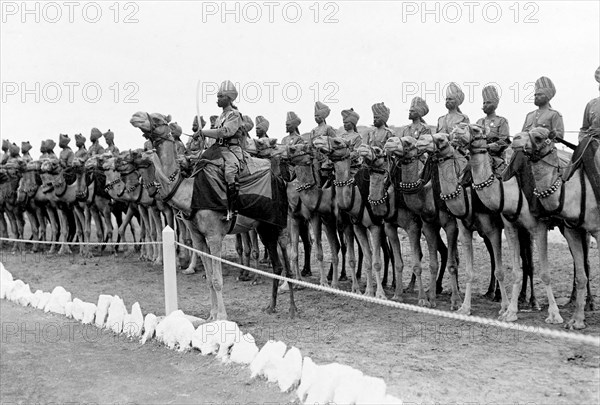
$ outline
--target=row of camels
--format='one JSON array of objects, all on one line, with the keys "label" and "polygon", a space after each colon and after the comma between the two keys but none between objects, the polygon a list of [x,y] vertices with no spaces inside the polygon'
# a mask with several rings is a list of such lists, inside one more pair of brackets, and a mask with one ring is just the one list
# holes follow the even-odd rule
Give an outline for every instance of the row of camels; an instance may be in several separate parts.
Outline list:
[{"label": "row of camels", "polygon": [[[387,300],[384,289],[382,251],[390,246],[395,284],[393,299],[403,301],[403,261],[398,228],[404,229],[409,238],[413,276],[419,305],[435,307],[445,267],[449,269],[451,290],[450,307],[464,314],[471,314],[473,270],[473,231],[483,237],[490,255],[492,271],[488,295],[498,290],[500,320],[515,321],[526,284],[523,271],[532,277],[532,259],[527,263],[523,255],[524,245],[537,243],[540,265],[538,269],[548,297],[548,323],[563,323],[553,295],[547,257],[547,220],[534,217],[515,178],[504,181],[494,175],[482,128],[475,125],[462,125],[452,133],[388,139],[384,149],[363,145],[354,151],[342,137],[319,137],[310,142],[281,147],[272,140],[256,140],[257,156],[271,160],[271,174],[286,180],[288,220],[284,229],[239,215],[232,222],[223,220],[223,212],[191,209],[194,178],[184,178],[165,114],[144,114],[151,129],[143,131],[155,149],[130,151],[117,156],[95,156],[85,161],[76,160],[72,168],[77,177],[72,184],[66,184],[60,165],[52,160],[6,165],[0,170],[2,209],[11,223],[15,235],[23,237],[22,224],[12,218],[20,206],[27,213],[36,240],[45,240],[45,226],[33,227],[49,219],[53,240],[67,240],[68,219],[64,207],[72,207],[78,240],[90,241],[90,219],[97,223],[97,240],[112,241],[111,211],[117,205],[125,218],[118,226],[118,240],[124,240],[126,227],[134,216],[139,218],[141,240],[159,241],[163,221],[172,226],[176,221],[184,239],[191,239],[194,248],[220,258],[226,234],[239,234],[241,261],[247,265],[250,256],[258,257],[257,242],[251,235],[256,232],[265,246],[275,274],[284,274],[299,279],[303,278],[298,263],[298,245],[301,238],[305,245],[305,270],[310,264],[309,228],[313,230],[321,285],[329,285],[321,240],[323,225],[331,252],[331,287],[340,288],[340,253],[352,279],[351,291],[362,293],[354,249],[356,240],[364,256],[363,267],[366,273],[365,294]],[[585,328],[584,308],[593,303],[586,272],[584,253],[590,234],[597,240],[600,227],[598,204],[587,173],[582,167],[576,168],[568,180],[561,177],[562,170],[550,134],[537,133],[516,136],[513,146],[528,151],[541,205],[567,225],[562,228],[575,262],[576,309],[567,327],[578,329]],[[221,262],[202,256],[210,293],[210,319],[226,319]],[[509,295],[501,251],[502,229],[510,246],[513,284]],[[324,181],[313,163],[318,155],[325,155],[334,164],[330,181]],[[425,287],[421,279],[422,265],[421,234],[426,239],[429,255],[430,283]],[[458,283],[459,239],[466,270],[466,287],[463,300]],[[159,244],[142,247],[142,256],[159,264],[162,257]],[[267,311],[275,311],[279,284],[275,279]],[[96,173],[102,173],[106,179],[102,193],[94,182]],[[294,288],[290,288],[290,315],[295,315]],[[473,181],[463,183],[463,175],[469,168]],[[81,254],[90,255],[90,248],[84,246]],[[596,154],[593,161],[600,167],[600,156]],[[443,227],[447,246],[439,233]],[[62,245],[59,252],[66,253],[69,248]],[[190,264],[193,273],[195,258]]]}]

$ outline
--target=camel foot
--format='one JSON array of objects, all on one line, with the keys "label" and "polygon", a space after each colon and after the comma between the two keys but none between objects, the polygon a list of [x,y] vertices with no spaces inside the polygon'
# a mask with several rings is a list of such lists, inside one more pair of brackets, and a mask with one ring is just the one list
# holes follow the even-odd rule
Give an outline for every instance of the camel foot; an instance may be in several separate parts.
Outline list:
[{"label": "camel foot", "polygon": [[551,324],[561,324],[563,323],[563,319],[558,312],[551,312],[547,318],[545,320],[546,323]]},{"label": "camel foot", "polygon": [[393,301],[400,302],[400,303],[404,302],[402,295],[394,294],[392,298],[390,299]]},{"label": "camel foot", "polygon": [[252,281],[251,285],[261,285],[265,283],[265,281],[260,276],[256,276]]},{"label": "camel foot", "polygon": [[471,315],[471,308],[463,303],[463,304],[456,312],[460,314],[467,315]]},{"label": "camel foot", "polygon": [[296,318],[298,311],[295,305],[290,307],[289,314],[290,319],[292,319]]},{"label": "camel foot", "polygon": [[430,308],[431,306],[430,302],[426,299],[419,299],[418,302],[418,306]]},{"label": "camel foot", "polygon": [[186,275],[190,275],[195,274],[195,270],[193,269],[187,268],[189,269],[187,269],[183,271],[182,270],[182,274]]},{"label": "camel foot", "polygon": [[531,310],[536,311],[541,311],[542,309],[537,300],[535,297],[531,297],[530,302],[530,306]]},{"label": "camel foot", "polygon": [[328,284],[327,280],[321,280],[320,282],[320,286],[327,287],[329,287],[329,282]]},{"label": "camel foot", "polygon": [[348,281],[348,277],[347,277],[346,273],[342,273],[339,278],[339,281]]},{"label": "camel foot", "polygon": [[387,296],[385,294],[383,290],[378,290],[375,296],[377,298],[383,300],[387,300]]},{"label": "camel foot", "polygon": [[312,276],[312,273],[310,269],[308,269],[304,268],[301,273],[302,276],[304,277],[308,277]]},{"label": "camel foot", "polygon": [[482,295],[482,299],[483,298],[489,301],[494,301],[495,297],[495,291],[491,290],[489,290],[484,294]]},{"label": "camel foot", "polygon": [[250,276],[248,272],[244,272],[242,271],[237,278],[237,281],[247,282],[252,280],[252,277]]},{"label": "camel foot", "polygon": [[586,328],[585,322],[581,319],[572,318],[563,326],[567,329],[574,330],[581,330]]},{"label": "camel foot", "polygon": [[361,294],[362,294],[362,293],[358,284],[356,283],[357,284],[353,284],[351,291],[352,293]]},{"label": "camel foot", "polygon": [[362,295],[370,297],[375,297],[375,293],[372,288],[370,289],[368,288],[364,291],[366,292]]},{"label": "camel foot", "polygon": [[67,245],[63,245],[61,249],[59,250],[58,255],[65,255],[72,254],[72,252],[69,246]]},{"label": "camel foot", "polygon": [[516,312],[512,311],[507,309],[504,313],[500,315],[499,320],[501,321],[510,322],[514,322],[518,319],[517,314]]},{"label": "camel foot", "polygon": [[269,304],[262,310],[268,314],[272,314],[276,313],[275,305]]},{"label": "camel foot", "polygon": [[585,304],[584,310],[589,312],[590,311],[594,311],[595,309],[594,298],[592,297],[587,297],[586,302],[586,306]]}]

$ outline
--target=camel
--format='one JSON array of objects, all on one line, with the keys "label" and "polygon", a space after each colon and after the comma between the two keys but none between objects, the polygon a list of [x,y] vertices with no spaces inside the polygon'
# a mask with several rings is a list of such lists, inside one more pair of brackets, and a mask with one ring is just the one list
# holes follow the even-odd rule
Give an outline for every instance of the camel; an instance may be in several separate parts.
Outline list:
[{"label": "camel", "polygon": [[[353,220],[354,235],[356,236],[364,254],[365,264],[367,272],[367,282],[365,295],[372,296],[382,299],[387,299],[382,284],[382,263],[380,251],[385,240],[382,222],[370,214],[365,202],[355,184],[355,176],[359,156],[356,151],[351,152],[347,141],[337,137],[318,137],[313,140],[314,147],[329,157],[334,164],[335,178],[333,184],[336,188],[335,197],[337,209],[347,212]],[[372,282],[373,272],[375,276],[376,290],[374,292]]]},{"label": "camel", "polygon": [[[17,203],[24,208],[29,220],[32,231],[32,238],[36,241],[46,241],[46,210],[43,203],[35,199],[36,192],[41,184],[41,179],[39,173],[41,162],[37,161],[32,161],[27,163],[17,189]],[[33,254],[39,250],[39,244],[33,244],[32,249]],[[52,223],[52,226],[57,228],[53,232],[53,234],[58,234],[58,228],[56,223]]]},{"label": "camel", "polygon": [[600,152],[592,150],[592,143],[600,143],[598,139],[591,136],[583,139],[580,145],[581,152],[575,154],[574,161],[567,167],[563,166],[560,161],[554,143],[554,135],[544,128],[538,128],[527,133],[516,134],[512,148],[522,148],[530,160],[535,184],[534,194],[546,210],[554,216],[563,220],[565,224],[564,233],[575,262],[577,292],[575,310],[571,319],[567,322],[566,327],[572,329],[582,329],[586,327],[585,322],[586,284],[588,299],[593,299],[588,281],[589,277],[585,270],[584,261],[584,244],[587,244],[586,231],[595,237],[597,244],[600,240],[600,208],[595,191],[589,177],[589,172],[580,164],[587,151],[594,157],[588,164],[595,165],[596,174],[600,168]]},{"label": "camel", "polygon": [[[445,203],[450,213],[458,219],[459,237],[466,260],[466,286],[465,297],[462,305],[458,312],[467,315],[471,315],[471,307],[472,285],[474,273],[473,264],[473,232],[476,231],[484,238],[492,259],[492,268],[498,280],[502,301],[501,305],[502,311],[506,310],[508,303],[504,282],[502,267],[501,239],[503,226],[502,221],[498,216],[478,205],[474,201],[471,187],[463,185],[460,178],[468,164],[467,159],[451,146],[448,135],[443,133],[432,135],[421,135],[417,142],[417,150],[429,153],[438,165],[440,196]],[[493,276],[490,286],[494,286],[495,282]]]},{"label": "camel", "polygon": [[424,165],[420,159],[419,152],[416,147],[417,140],[409,135],[401,138],[393,137],[388,140],[384,146],[386,151],[395,155],[399,158],[402,166],[401,175],[402,180],[399,187],[403,195],[404,201],[409,210],[420,216],[423,221],[423,230],[428,246],[431,277],[429,291],[429,305],[436,307],[436,286],[438,263],[437,253],[438,249],[439,233],[442,227],[445,231],[448,243],[448,266],[450,274],[451,291],[450,310],[460,309],[461,301],[457,280],[458,270],[458,257],[457,253],[458,227],[455,218],[447,211],[439,207],[434,197],[432,178],[423,178],[423,169]]},{"label": "camel", "polygon": [[[357,150],[363,161],[369,169],[370,180],[369,203],[375,216],[383,219],[385,233],[392,247],[396,277],[395,293],[392,299],[403,302],[403,290],[402,277],[404,265],[398,233],[399,227],[405,230],[408,236],[411,247],[413,266],[413,275],[418,288],[418,305],[425,305],[426,299],[421,277],[422,269],[421,265],[422,253],[420,242],[422,227],[422,222],[419,216],[410,211],[396,191],[392,180],[387,157],[384,151],[380,148],[363,144]],[[440,250],[444,267],[447,259],[447,250]],[[439,246],[445,248],[444,242],[440,239]]]},{"label": "camel", "polygon": [[[49,193],[47,197],[51,205],[57,208],[59,213],[60,227],[60,232],[64,242],[68,241],[69,225],[67,210],[72,209],[75,216],[76,236],[80,242],[85,242],[83,229],[85,222],[85,215],[82,208],[77,203],[77,196],[79,188],[78,180],[68,185],[63,174],[63,170],[58,159],[45,159],[40,167],[43,185],[41,190],[45,193]],[[63,244],[57,254],[71,254],[72,251],[69,245]],[[85,249],[80,249],[80,253],[84,253]]]},{"label": "camel", "polygon": [[558,324],[563,322],[552,290],[547,257],[547,221],[536,218],[530,211],[528,202],[515,177],[505,181],[498,179],[493,172],[491,160],[487,150],[487,141],[482,129],[479,125],[469,124],[454,130],[454,142],[463,147],[468,147],[471,156],[470,162],[473,178],[473,186],[482,203],[493,212],[502,214],[502,220],[512,256],[513,285],[510,303],[506,310],[501,309],[499,319],[508,322],[513,322],[517,320],[519,291],[522,285],[523,272],[519,264],[520,243],[517,228],[522,227],[530,232],[538,248],[541,278],[545,286],[549,305],[545,323]]},{"label": "camel", "polygon": [[[23,208],[17,202],[17,193],[16,193],[25,163],[20,160],[14,159],[1,166],[0,181],[0,214],[4,223],[4,213],[6,213],[10,223],[13,234],[16,239],[23,239],[25,222],[23,215]],[[21,248],[20,243],[16,242],[12,246],[13,251],[17,251]],[[4,236],[8,236],[6,229],[2,229]]]},{"label": "camel", "polygon": [[[192,210],[191,206],[194,183],[194,178],[182,178],[176,159],[176,146],[168,125],[170,118],[160,114],[136,113],[130,122],[145,131],[145,134],[151,141],[155,150],[148,153],[153,166],[163,200],[182,212],[188,223],[193,242],[194,248],[220,258],[222,254],[223,239],[226,235],[256,229],[269,253],[274,273],[278,275],[282,274],[283,267],[277,249],[278,242],[283,243],[282,254],[287,262],[285,241],[279,239],[283,233],[281,228],[240,215],[230,221],[224,218],[223,212],[210,210]],[[211,308],[209,320],[227,320],[227,315],[222,292],[223,280],[220,260],[207,258],[202,256],[210,295]],[[265,309],[270,313],[275,312],[278,287],[278,280],[274,279],[270,303]],[[290,288],[290,316],[295,317],[296,309],[293,297],[293,288]]]},{"label": "camel", "polygon": [[[287,146],[288,158],[294,169],[298,183],[295,188],[299,195],[300,203],[293,215],[303,218],[311,223],[315,236],[317,251],[317,259],[320,271],[320,285],[328,286],[327,276],[323,260],[323,251],[321,239],[321,228],[324,224],[326,235],[331,251],[332,275],[332,288],[339,288],[338,256],[341,246],[338,238],[335,202],[335,189],[331,187],[320,187],[320,176],[315,172],[314,161],[314,149],[307,144],[301,143]],[[353,292],[360,292],[355,270],[355,261],[353,247],[353,233],[350,227],[346,226],[344,230],[348,244],[350,257],[349,264],[351,268]],[[292,244],[292,266],[297,265],[297,244]]]}]

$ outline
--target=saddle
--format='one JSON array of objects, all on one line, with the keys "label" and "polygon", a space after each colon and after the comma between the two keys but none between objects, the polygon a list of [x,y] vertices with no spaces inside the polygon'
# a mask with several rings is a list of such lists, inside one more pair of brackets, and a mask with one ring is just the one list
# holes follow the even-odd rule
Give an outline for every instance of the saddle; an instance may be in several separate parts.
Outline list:
[{"label": "saddle", "polygon": [[582,168],[591,184],[595,195],[596,201],[600,203],[600,167],[597,166],[595,162],[595,157],[598,152],[598,149],[600,145],[600,136],[586,136],[577,146],[573,153],[570,164],[567,167],[562,177],[565,182],[569,180],[578,169]]}]

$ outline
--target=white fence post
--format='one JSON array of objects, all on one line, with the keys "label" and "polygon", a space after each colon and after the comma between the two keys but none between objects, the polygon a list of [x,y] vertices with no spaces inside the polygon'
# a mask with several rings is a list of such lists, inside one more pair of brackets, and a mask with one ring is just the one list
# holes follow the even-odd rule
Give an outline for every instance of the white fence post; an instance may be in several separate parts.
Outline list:
[{"label": "white fence post", "polygon": [[167,316],[172,312],[178,310],[177,297],[176,263],[175,242],[175,231],[167,225],[162,231],[163,251],[163,268],[165,297],[165,315]]}]

